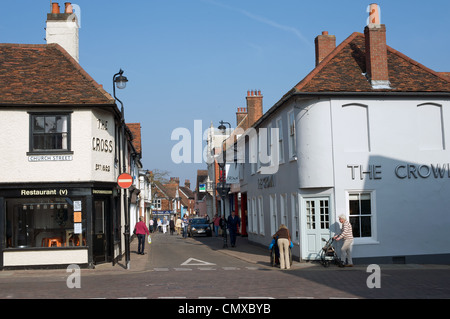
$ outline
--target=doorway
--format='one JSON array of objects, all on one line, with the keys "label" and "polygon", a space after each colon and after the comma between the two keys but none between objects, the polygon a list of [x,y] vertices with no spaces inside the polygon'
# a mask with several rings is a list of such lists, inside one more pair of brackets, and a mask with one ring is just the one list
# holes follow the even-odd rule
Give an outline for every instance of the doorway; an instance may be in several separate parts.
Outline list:
[{"label": "doorway", "polygon": [[109,201],[105,199],[100,200],[94,200],[93,221],[94,221],[93,230],[93,257],[94,263],[103,263],[109,261],[109,248],[110,242],[109,237],[109,232],[110,214],[108,214],[109,210]]},{"label": "doorway", "polygon": [[320,197],[318,198],[304,198],[302,203],[303,211],[302,209],[303,231],[304,236],[303,239],[303,259],[310,260],[314,260],[319,258],[319,254],[325,242],[323,239],[328,240],[330,236],[330,199],[327,197]]}]

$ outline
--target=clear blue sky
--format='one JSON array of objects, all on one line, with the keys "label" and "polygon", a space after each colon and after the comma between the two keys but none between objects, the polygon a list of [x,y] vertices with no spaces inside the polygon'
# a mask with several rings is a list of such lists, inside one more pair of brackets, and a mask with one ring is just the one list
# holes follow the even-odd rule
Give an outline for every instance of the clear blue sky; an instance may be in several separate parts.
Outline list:
[{"label": "clear blue sky", "polygon": [[[217,127],[221,119],[235,125],[235,113],[238,107],[246,107],[245,97],[247,90],[259,89],[264,96],[264,111],[268,110],[289,90],[314,68],[314,38],[324,30],[336,36],[338,45],[353,32],[363,32],[368,14],[365,9],[372,1],[350,0],[337,1],[333,0],[310,1],[294,0],[138,0],[132,1],[104,0],[78,0],[73,2],[81,7],[80,64],[98,83],[103,84],[107,92],[112,92],[112,77],[121,67],[130,81],[126,90],[116,92],[124,103],[127,123],[141,122],[143,138],[143,161],[145,168],[167,170],[182,181],[189,179],[195,185],[197,169],[205,169],[207,164],[173,164],[171,158],[171,149],[178,142],[171,140],[172,130],[181,127],[194,131],[194,120],[202,120],[204,130],[212,123]],[[388,45],[434,70],[450,72],[450,49],[448,17],[450,10],[450,0],[427,1],[379,0],[382,23],[386,24]],[[46,14],[50,11],[50,0],[28,0],[12,1],[0,0],[0,43],[44,43]],[[62,8],[65,1],[59,1]]]}]

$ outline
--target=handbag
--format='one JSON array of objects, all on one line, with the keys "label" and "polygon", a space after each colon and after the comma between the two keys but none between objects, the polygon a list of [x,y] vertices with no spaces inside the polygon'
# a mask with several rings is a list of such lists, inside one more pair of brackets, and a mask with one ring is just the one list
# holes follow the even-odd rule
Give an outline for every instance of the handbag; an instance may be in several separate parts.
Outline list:
[{"label": "handbag", "polygon": [[148,235],[148,244],[152,244],[150,243],[152,242],[151,235]]}]

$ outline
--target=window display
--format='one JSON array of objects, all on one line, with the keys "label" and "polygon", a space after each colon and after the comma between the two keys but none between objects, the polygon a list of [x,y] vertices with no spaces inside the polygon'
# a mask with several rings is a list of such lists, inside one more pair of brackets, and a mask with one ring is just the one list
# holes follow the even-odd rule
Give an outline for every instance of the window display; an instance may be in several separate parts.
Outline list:
[{"label": "window display", "polygon": [[6,248],[32,248],[41,247],[50,248],[67,247],[86,246],[86,205],[84,200],[80,199],[66,198],[53,198],[6,199]]}]

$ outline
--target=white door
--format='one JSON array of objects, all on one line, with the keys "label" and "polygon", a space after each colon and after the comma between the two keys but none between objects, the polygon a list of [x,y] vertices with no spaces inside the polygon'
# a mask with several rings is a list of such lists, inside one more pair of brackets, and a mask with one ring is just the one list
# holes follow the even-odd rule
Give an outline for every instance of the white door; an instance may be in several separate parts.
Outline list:
[{"label": "white door", "polygon": [[302,237],[303,241],[302,248],[302,258],[306,260],[311,260],[318,259],[321,250],[325,243],[322,239],[328,240],[330,236],[330,209],[329,205],[330,201],[328,197],[321,197],[319,198],[304,198],[302,208],[302,229],[304,233]]}]

